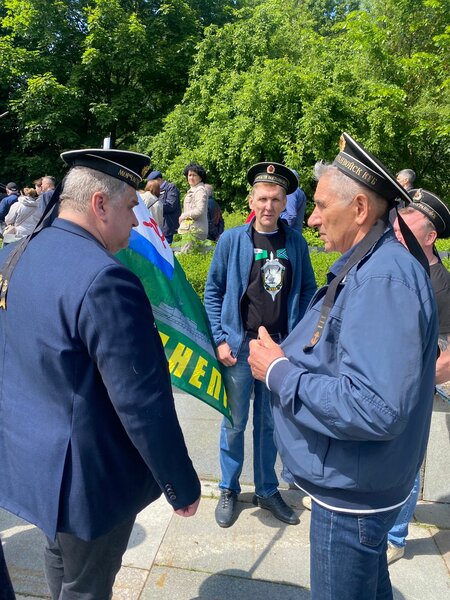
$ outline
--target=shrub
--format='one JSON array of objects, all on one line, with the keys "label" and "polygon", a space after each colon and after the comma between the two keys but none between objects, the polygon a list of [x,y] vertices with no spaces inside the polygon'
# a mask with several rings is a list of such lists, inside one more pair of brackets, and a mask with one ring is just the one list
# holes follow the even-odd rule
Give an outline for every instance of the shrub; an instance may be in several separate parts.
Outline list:
[{"label": "shrub", "polygon": [[177,253],[176,257],[185,272],[187,278],[201,300],[203,300],[205,284],[212,256],[212,252],[206,252],[208,253],[200,254],[187,253],[185,254]]},{"label": "shrub", "polygon": [[313,251],[310,255],[313,268],[317,285],[319,287],[323,286],[326,282],[326,275],[329,270],[331,266],[337,259],[341,255],[337,252],[328,253]]},{"label": "shrub", "polygon": [[223,214],[225,229],[229,229],[236,226],[244,224],[247,217],[250,211],[248,208],[248,212],[245,214],[236,211],[229,213],[225,211]]},{"label": "shrub", "polygon": [[318,233],[316,229],[308,227],[303,227],[302,233],[309,247],[323,247],[324,244]]},{"label": "shrub", "polygon": [[448,239],[437,239],[435,245],[436,245],[436,249],[440,252],[446,252],[450,253],[450,238],[446,238]]}]

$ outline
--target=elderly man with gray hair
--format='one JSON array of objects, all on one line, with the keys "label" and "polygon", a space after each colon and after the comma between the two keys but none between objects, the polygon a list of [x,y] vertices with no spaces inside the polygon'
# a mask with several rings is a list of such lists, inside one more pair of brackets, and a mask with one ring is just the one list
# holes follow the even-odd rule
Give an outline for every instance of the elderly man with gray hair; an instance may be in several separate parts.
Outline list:
[{"label": "elderly man with gray hair", "polygon": [[414,170],[410,169],[402,169],[396,174],[396,178],[399,183],[408,191],[414,188],[414,183],[416,178],[416,174]]},{"label": "elderly man with gray hair", "polygon": [[424,267],[397,241],[387,215],[399,197],[409,201],[407,193],[380,162],[347,134],[343,134],[341,148],[332,165],[317,164],[318,183],[314,198],[315,207],[308,224],[317,228],[327,251],[338,251],[343,255],[331,266],[326,285],[313,297],[304,317],[279,347],[261,326],[258,339],[251,342],[249,362],[254,376],[270,389],[275,429],[275,440],[285,467],[299,487],[313,498],[310,534],[311,573],[311,600],[358,600],[393,599],[386,558],[387,534],[410,493],[427,444],[433,400],[437,343],[437,310],[432,287]]}]

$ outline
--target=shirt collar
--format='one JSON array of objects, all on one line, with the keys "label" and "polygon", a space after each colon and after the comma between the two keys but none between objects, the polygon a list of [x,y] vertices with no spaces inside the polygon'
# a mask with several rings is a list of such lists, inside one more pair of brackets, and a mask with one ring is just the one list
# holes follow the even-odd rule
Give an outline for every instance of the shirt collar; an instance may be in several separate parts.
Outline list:
[{"label": "shirt collar", "polygon": [[[360,244],[364,241],[362,240],[354,245],[337,259],[332,265],[329,270],[327,274],[327,283],[330,283],[333,278],[340,272],[346,263],[349,258]],[[381,239],[374,245],[377,246],[380,242],[383,243],[385,239],[394,236],[392,227],[388,225],[385,230]],[[369,250],[366,256],[370,255],[373,251],[373,248]],[[389,233],[392,235],[385,235]]]}]

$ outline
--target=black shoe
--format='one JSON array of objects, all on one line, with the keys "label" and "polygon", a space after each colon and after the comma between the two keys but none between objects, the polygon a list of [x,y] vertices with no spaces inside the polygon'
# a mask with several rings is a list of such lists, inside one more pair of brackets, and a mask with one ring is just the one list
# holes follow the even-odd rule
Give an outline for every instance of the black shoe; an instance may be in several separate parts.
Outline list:
[{"label": "black shoe", "polygon": [[269,510],[277,519],[288,524],[295,525],[299,523],[299,519],[293,510],[285,503],[278,491],[274,495],[265,498],[254,495],[252,501],[255,506],[259,506],[261,508]]},{"label": "black shoe", "polygon": [[237,493],[231,490],[223,489],[221,492],[220,498],[215,510],[215,517],[217,524],[221,527],[226,528],[232,525],[236,516]]}]

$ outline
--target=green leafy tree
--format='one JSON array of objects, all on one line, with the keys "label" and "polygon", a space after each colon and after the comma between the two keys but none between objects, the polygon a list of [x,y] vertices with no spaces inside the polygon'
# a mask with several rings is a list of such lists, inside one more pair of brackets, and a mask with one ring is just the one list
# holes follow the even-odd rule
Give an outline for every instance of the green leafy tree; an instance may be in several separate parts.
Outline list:
[{"label": "green leafy tree", "polygon": [[60,175],[64,167],[58,156],[62,150],[79,146],[99,146],[106,135],[111,134],[117,146],[132,148],[137,138],[149,138],[160,128],[161,120],[183,96],[196,47],[202,37],[205,24],[222,23],[231,16],[235,3],[210,0],[0,0],[0,114],[9,110],[8,116],[0,120],[0,177],[28,180],[45,172]]},{"label": "green leafy tree", "polygon": [[[246,195],[245,173],[249,165],[260,160],[282,161],[299,171],[303,186],[310,195],[314,184],[311,180],[312,166],[317,159],[331,160],[336,154],[339,134],[348,131],[386,162],[392,170],[409,167],[418,171],[420,182],[444,196],[448,191],[449,116],[448,35],[448,0],[415,0],[398,4],[390,1],[374,0],[359,3],[339,2],[308,3],[291,0],[264,0],[259,2],[249,2],[240,10],[234,23],[208,29],[198,51],[183,100],[166,119],[163,130],[147,146],[156,164],[180,183],[183,166],[192,159],[202,163],[210,174],[220,197],[229,206],[244,207]],[[398,41],[402,27],[410,33],[403,44]],[[414,36],[424,26],[425,35]]]}]

